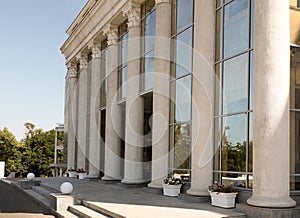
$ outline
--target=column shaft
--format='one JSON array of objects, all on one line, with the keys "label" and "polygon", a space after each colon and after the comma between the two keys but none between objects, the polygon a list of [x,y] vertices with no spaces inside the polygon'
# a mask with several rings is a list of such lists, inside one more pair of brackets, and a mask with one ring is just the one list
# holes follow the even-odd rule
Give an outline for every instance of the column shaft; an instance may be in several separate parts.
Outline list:
[{"label": "column shaft", "polygon": [[100,148],[99,145],[99,130],[98,126],[99,118],[99,113],[100,103],[99,99],[100,70],[100,66],[101,62],[100,57],[94,57],[92,61],[91,82],[91,99],[90,104],[91,102],[90,109],[90,126],[89,159],[89,173],[88,178],[94,177],[98,177],[99,175]]},{"label": "column shaft", "polygon": [[215,2],[213,1],[199,0],[195,2],[195,18],[196,16],[194,27],[194,51],[193,55],[194,63],[193,69],[192,112],[192,145],[191,184],[191,188],[186,192],[191,195],[204,196],[209,195],[207,189],[210,184],[212,184],[212,170],[213,148],[212,126],[213,116],[213,107],[212,105],[214,101],[213,96],[214,72],[214,38],[215,28],[214,24],[215,16]]},{"label": "column shaft", "polygon": [[140,183],[144,182],[143,173],[143,154],[144,138],[143,134],[144,124],[144,98],[139,96],[140,70],[140,26],[133,26],[129,28],[128,53],[128,68],[126,88],[126,118],[125,141],[125,155],[124,178],[121,183],[133,184]]},{"label": "column shaft", "polygon": [[170,67],[170,48],[171,26],[171,5],[169,1],[163,1],[156,5],[156,27],[155,50],[154,71],[153,98],[153,115],[152,138],[152,174],[151,183],[147,185],[152,188],[161,188],[162,179],[168,176],[169,139],[169,100],[170,102],[169,93]]},{"label": "column shaft", "polygon": [[289,0],[267,0],[263,1],[259,0],[254,0],[254,67],[254,102],[253,139],[254,145],[253,152],[253,196],[248,200],[248,204],[256,206],[267,207],[291,207],[295,206],[295,202],[289,197],[289,151],[289,93],[290,83],[289,36]]},{"label": "column shaft", "polygon": [[106,123],[105,140],[106,138],[105,147],[105,163],[104,170],[105,176],[101,178],[104,180],[121,180],[122,178],[121,172],[122,160],[120,156],[121,154],[121,142],[120,138],[121,128],[121,109],[117,102],[117,92],[118,88],[117,84],[118,78],[117,73],[118,59],[115,57],[118,57],[118,46],[115,44],[113,44],[108,47],[108,69],[109,75],[107,81],[107,95],[106,118]]}]

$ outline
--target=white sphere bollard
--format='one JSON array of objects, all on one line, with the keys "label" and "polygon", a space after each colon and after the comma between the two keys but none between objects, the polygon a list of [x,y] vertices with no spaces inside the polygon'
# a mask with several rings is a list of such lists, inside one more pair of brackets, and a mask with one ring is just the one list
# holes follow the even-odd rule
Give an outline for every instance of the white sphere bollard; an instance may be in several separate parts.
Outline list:
[{"label": "white sphere bollard", "polygon": [[60,187],[60,189],[61,193],[65,195],[70,194],[73,190],[73,185],[69,182],[64,182]]},{"label": "white sphere bollard", "polygon": [[35,177],[34,173],[28,173],[27,176],[28,181],[29,180],[33,180]]}]

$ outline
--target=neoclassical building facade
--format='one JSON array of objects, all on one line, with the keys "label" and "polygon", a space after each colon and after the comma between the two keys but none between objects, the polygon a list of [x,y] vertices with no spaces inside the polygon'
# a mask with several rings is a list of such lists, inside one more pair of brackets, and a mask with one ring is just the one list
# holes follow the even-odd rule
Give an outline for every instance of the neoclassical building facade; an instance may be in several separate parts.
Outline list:
[{"label": "neoclassical building facade", "polygon": [[67,70],[65,96],[65,127],[68,168],[82,168],[87,171],[89,177],[112,181],[119,181],[124,184],[147,184],[148,188],[159,189],[163,178],[170,176],[181,177],[188,187],[187,194],[193,196],[208,196],[207,187],[213,183],[234,184],[241,193],[248,193],[247,204],[261,207],[294,207],[300,187],[300,10],[300,2],[296,0],[112,0],[89,0],[67,31],[68,38],[61,48],[66,60]]}]

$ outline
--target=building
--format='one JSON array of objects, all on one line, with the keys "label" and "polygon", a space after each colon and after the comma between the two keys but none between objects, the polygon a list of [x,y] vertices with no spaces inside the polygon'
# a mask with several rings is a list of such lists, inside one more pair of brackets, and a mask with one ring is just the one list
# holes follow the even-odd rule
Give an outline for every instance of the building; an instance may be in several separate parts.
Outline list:
[{"label": "building", "polygon": [[294,0],[208,0],[89,0],[67,31],[68,38],[61,48],[66,60],[68,70],[66,78],[65,131],[67,135],[68,159],[68,168],[85,168],[91,178],[99,178],[106,180],[118,180],[125,184],[141,184],[147,182],[149,188],[161,188],[161,180],[169,175],[181,176],[190,186],[186,194],[193,196],[208,196],[207,187],[216,181],[223,184],[235,183],[249,205],[274,208],[286,208],[295,206],[300,188],[300,58],[300,1]]}]

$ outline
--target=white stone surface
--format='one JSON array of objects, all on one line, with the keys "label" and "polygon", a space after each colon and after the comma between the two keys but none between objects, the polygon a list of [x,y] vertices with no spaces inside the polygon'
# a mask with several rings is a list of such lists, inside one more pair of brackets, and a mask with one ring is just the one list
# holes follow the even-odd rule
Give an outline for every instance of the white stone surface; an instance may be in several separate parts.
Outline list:
[{"label": "white stone surface", "polygon": [[35,177],[34,173],[28,173],[27,176],[28,181],[29,180],[33,180]]},{"label": "white stone surface", "polygon": [[70,194],[73,190],[73,185],[69,182],[65,182],[61,184],[60,189],[61,193],[65,195],[66,195]]}]

